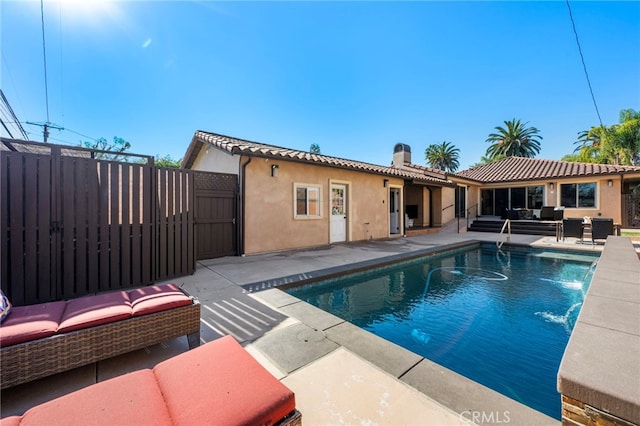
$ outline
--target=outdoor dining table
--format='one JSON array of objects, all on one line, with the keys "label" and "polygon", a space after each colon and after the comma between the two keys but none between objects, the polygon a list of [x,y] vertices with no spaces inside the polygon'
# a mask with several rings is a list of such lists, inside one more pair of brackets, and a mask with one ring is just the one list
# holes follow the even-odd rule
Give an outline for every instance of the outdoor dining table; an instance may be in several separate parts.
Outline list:
[{"label": "outdoor dining table", "polygon": [[[562,219],[558,221],[554,221],[555,225],[556,241],[558,242],[562,238],[563,232],[563,224]],[[613,223],[614,235],[619,236],[621,235],[621,223]],[[589,231],[590,233],[591,227],[591,221],[583,221],[582,225],[584,231]]]}]

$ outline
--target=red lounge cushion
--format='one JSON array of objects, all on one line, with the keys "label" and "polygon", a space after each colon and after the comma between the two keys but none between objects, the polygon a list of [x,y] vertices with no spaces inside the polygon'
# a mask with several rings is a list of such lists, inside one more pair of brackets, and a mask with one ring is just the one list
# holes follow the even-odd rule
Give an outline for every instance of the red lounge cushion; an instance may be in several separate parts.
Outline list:
[{"label": "red lounge cushion", "polygon": [[66,304],[64,301],[58,301],[33,305],[13,307],[11,313],[2,323],[0,330],[0,346],[4,347],[53,335],[56,331],[61,320]]},{"label": "red lounge cushion", "polygon": [[168,407],[171,416],[175,425],[272,425],[290,412],[295,409],[294,393],[281,383],[266,370],[229,335],[203,345],[157,365],[153,370]]},{"label": "red lounge cushion", "polygon": [[166,284],[146,287],[129,291],[129,296],[133,312],[133,316],[137,316],[144,315],[191,304],[191,299],[182,292],[178,287],[173,284]]},{"label": "red lounge cushion", "polygon": [[113,322],[124,319],[130,318],[132,310],[127,292],[123,291],[108,293],[92,296],[87,296],[71,300],[67,302],[67,306],[62,317],[58,332],[63,333]]},{"label": "red lounge cushion", "polygon": [[171,425],[171,419],[153,373],[147,369],[128,374],[104,381],[42,404],[28,410],[22,418],[21,426],[36,425],[59,426],[80,425],[84,426],[99,425]]},{"label": "red lounge cushion", "polygon": [[21,417],[19,416],[10,416],[12,417],[7,417],[0,419],[0,426],[18,426],[20,423]]}]

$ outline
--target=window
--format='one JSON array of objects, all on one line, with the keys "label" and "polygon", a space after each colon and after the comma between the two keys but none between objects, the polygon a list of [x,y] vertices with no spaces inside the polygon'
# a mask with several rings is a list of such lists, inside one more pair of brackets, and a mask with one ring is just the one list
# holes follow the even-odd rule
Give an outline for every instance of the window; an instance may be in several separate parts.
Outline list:
[{"label": "window", "polygon": [[320,187],[299,185],[296,184],[294,188],[295,198],[295,218],[318,218],[321,216],[320,211]]},{"label": "window", "polygon": [[541,209],[543,205],[543,194],[544,186],[532,186],[527,188],[527,207],[530,209]]},{"label": "window", "polygon": [[511,209],[519,209],[527,207],[525,204],[526,200],[525,191],[526,191],[525,187],[516,187],[510,189],[511,193]]},{"label": "window", "polygon": [[591,208],[596,206],[596,183],[580,183],[578,184],[562,184],[560,192],[561,194],[561,205],[570,208]]}]

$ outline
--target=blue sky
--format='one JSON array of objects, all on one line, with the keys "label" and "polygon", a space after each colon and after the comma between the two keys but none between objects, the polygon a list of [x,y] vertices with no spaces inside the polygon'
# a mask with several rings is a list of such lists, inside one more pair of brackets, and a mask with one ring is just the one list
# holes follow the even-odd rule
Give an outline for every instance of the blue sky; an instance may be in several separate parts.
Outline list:
[{"label": "blue sky", "polygon": [[[196,129],[307,151],[313,142],[319,145],[323,154],[380,164],[390,164],[394,144],[401,142],[411,145],[414,163],[423,164],[425,147],[447,140],[461,149],[461,170],[477,162],[487,149],[486,136],[505,121],[516,117],[538,128],[543,138],[540,157],[555,159],[572,152],[578,132],[598,124],[565,2],[221,2],[159,1],[108,2],[44,1],[50,122],[73,131],[52,131],[50,142],[73,144],[92,138],[120,136],[130,142],[134,153],[182,158]],[[640,109],[640,2],[608,2],[572,1],[571,6],[594,93],[604,125],[616,124],[620,109]],[[1,1],[0,5],[3,90],[20,121],[46,122],[40,1]],[[42,140],[41,128],[25,125],[33,140]]]}]

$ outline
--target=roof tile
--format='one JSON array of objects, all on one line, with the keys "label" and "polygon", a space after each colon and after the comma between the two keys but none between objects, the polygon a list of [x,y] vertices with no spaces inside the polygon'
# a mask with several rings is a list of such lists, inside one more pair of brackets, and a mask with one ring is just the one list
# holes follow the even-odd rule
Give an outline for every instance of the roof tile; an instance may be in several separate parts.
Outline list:
[{"label": "roof tile", "polygon": [[585,176],[627,173],[640,173],[640,166],[625,166],[589,163],[581,163],[520,157],[508,157],[501,160],[471,168],[455,174],[454,176],[483,183],[495,183],[534,180],[565,178]]},{"label": "roof tile", "polygon": [[197,131],[193,137],[203,143],[209,144],[227,152],[235,154],[259,155],[264,157],[290,159],[298,161],[320,164],[389,176],[447,186],[454,186],[453,182],[447,179],[443,172],[429,168],[430,172],[417,170],[416,171],[367,163],[296,150],[244,140],[204,131]]}]

